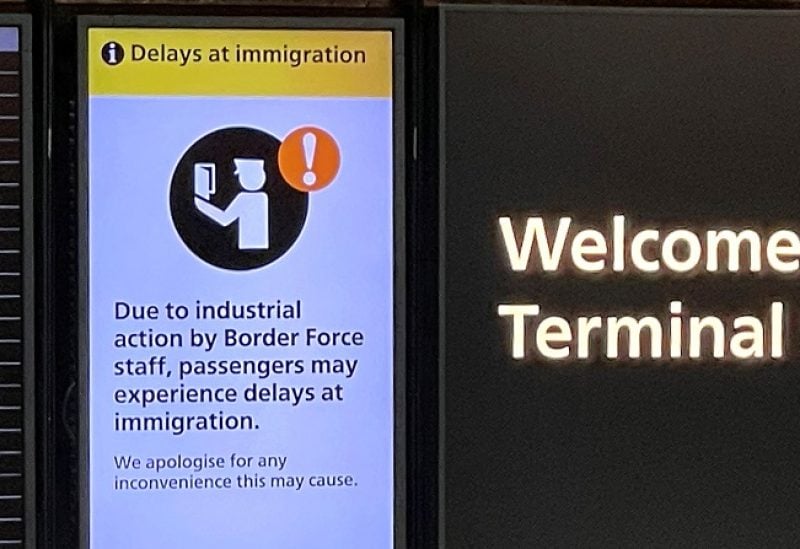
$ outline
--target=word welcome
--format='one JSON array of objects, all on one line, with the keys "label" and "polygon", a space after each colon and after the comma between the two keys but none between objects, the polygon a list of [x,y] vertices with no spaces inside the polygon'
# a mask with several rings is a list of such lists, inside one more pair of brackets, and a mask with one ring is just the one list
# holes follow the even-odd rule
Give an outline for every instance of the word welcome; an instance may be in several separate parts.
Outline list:
[{"label": "word welcome", "polygon": [[794,230],[778,229],[764,235],[752,228],[733,230],[729,228],[706,230],[700,233],[687,228],[664,230],[656,228],[631,229],[624,215],[614,215],[610,225],[610,236],[594,228],[582,228],[573,224],[572,217],[559,217],[554,236],[542,217],[528,217],[521,232],[510,217],[500,217],[498,221],[509,263],[512,271],[526,271],[530,269],[532,252],[537,251],[538,260],[533,263],[546,272],[556,272],[564,267],[565,248],[569,248],[568,257],[576,270],[588,273],[615,272],[620,273],[632,268],[644,273],[655,273],[664,270],[676,273],[686,273],[700,269],[710,272],[739,272],[745,269],[743,258],[747,259],[747,271],[760,272],[767,269],[780,273],[793,273],[800,270],[800,237]]}]

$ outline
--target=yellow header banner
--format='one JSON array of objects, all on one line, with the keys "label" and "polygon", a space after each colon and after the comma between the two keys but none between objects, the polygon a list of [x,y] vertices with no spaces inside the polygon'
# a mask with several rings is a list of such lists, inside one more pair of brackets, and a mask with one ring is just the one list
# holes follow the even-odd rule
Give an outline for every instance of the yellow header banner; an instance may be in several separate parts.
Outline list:
[{"label": "yellow header banner", "polygon": [[392,93],[392,32],[387,30],[302,30],[111,28],[90,28],[88,32],[88,87],[90,95],[139,96],[223,96],[390,97]]}]

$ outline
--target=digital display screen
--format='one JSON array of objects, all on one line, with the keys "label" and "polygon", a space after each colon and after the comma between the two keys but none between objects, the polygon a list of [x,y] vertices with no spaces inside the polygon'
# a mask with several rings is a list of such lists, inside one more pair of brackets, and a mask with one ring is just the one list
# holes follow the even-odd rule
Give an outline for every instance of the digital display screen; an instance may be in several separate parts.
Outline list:
[{"label": "digital display screen", "polygon": [[790,12],[770,11],[446,6],[441,14],[442,204],[441,310],[442,438],[442,531],[447,547],[667,547],[797,545],[796,516],[800,493],[792,488],[800,474],[797,399],[800,389],[800,304],[797,287],[800,265],[799,154],[800,43],[800,18]]},{"label": "digital display screen", "polygon": [[13,546],[33,545],[35,540],[35,464],[33,447],[35,438],[33,400],[34,389],[33,324],[33,259],[35,252],[33,244],[32,169],[33,140],[32,135],[31,53],[28,15],[4,14],[0,16],[0,132],[0,545]]},{"label": "digital display screen", "polygon": [[395,53],[399,30],[392,22],[311,28],[296,21],[273,29],[234,25],[224,28],[157,28],[152,25],[110,26],[98,20],[84,22],[84,164],[86,300],[84,367],[88,429],[84,442],[88,529],[84,539],[93,548],[393,547],[395,538],[395,508],[396,384],[401,369],[396,303],[402,291],[395,278],[398,180],[398,107]]}]

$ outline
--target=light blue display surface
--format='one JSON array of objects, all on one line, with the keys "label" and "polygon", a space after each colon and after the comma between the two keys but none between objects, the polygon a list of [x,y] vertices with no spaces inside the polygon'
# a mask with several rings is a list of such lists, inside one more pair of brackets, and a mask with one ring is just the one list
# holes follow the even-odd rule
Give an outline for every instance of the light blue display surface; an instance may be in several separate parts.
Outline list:
[{"label": "light blue display surface", "polygon": [[[393,541],[393,422],[393,208],[392,105],[389,99],[145,98],[90,97],[89,104],[89,436],[90,544],[93,549],[234,549],[391,548]],[[292,248],[274,263],[251,271],[228,271],[204,263],[183,244],[170,220],[169,189],[174,167],[186,149],[201,136],[221,127],[246,126],[262,129],[282,139],[291,130],[304,124],[322,127],[335,137],[343,154],[340,172],[330,187],[311,194],[305,227]],[[245,388],[255,383],[266,386],[343,386],[344,401],[299,403],[154,404],[148,408],[114,403],[114,391],[129,388],[178,388],[176,360],[209,359],[295,359],[336,358],[358,359],[358,367],[350,380],[336,374],[275,375],[263,380],[245,375],[209,376],[185,380],[184,386]],[[187,335],[191,327],[209,332],[231,327],[241,331],[265,331],[273,327],[282,331],[316,329],[363,332],[365,343],[361,347],[217,348],[208,353],[188,346],[180,349],[118,349],[113,346],[115,334],[149,330]],[[189,431],[179,436],[169,431],[123,432],[115,430],[114,415],[162,416],[167,410],[171,415],[249,414],[260,424],[257,431]],[[273,303],[279,299],[285,303],[302,300],[302,317],[297,320],[164,320],[164,304],[224,303]],[[163,457],[211,455],[229,460],[231,455],[287,457],[284,470],[250,468],[195,472],[183,469],[161,472],[117,468],[114,456]],[[236,488],[236,476],[242,473],[277,476],[352,475],[358,486],[330,488]],[[233,477],[233,489],[115,490],[115,478],[165,479],[189,476]],[[165,355],[173,376],[114,376],[114,362],[127,359],[147,360],[154,355]],[[114,320],[115,301],[159,306],[160,320]]]},{"label": "light blue display surface", "polygon": [[16,27],[0,27],[0,52],[19,52],[19,29]]}]

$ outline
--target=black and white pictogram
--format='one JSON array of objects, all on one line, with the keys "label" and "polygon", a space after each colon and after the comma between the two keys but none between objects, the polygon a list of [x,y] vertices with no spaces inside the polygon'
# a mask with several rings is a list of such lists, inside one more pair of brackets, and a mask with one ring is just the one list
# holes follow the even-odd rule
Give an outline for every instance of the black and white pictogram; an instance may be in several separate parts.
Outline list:
[{"label": "black and white pictogram", "polygon": [[260,129],[238,127],[218,130],[199,138],[186,152],[178,163],[173,174],[170,191],[170,208],[174,225],[181,239],[194,254],[212,265],[231,270],[250,270],[268,265],[286,253],[298,238],[305,223],[308,207],[308,195],[287,184],[278,168],[278,153],[281,141]]}]

